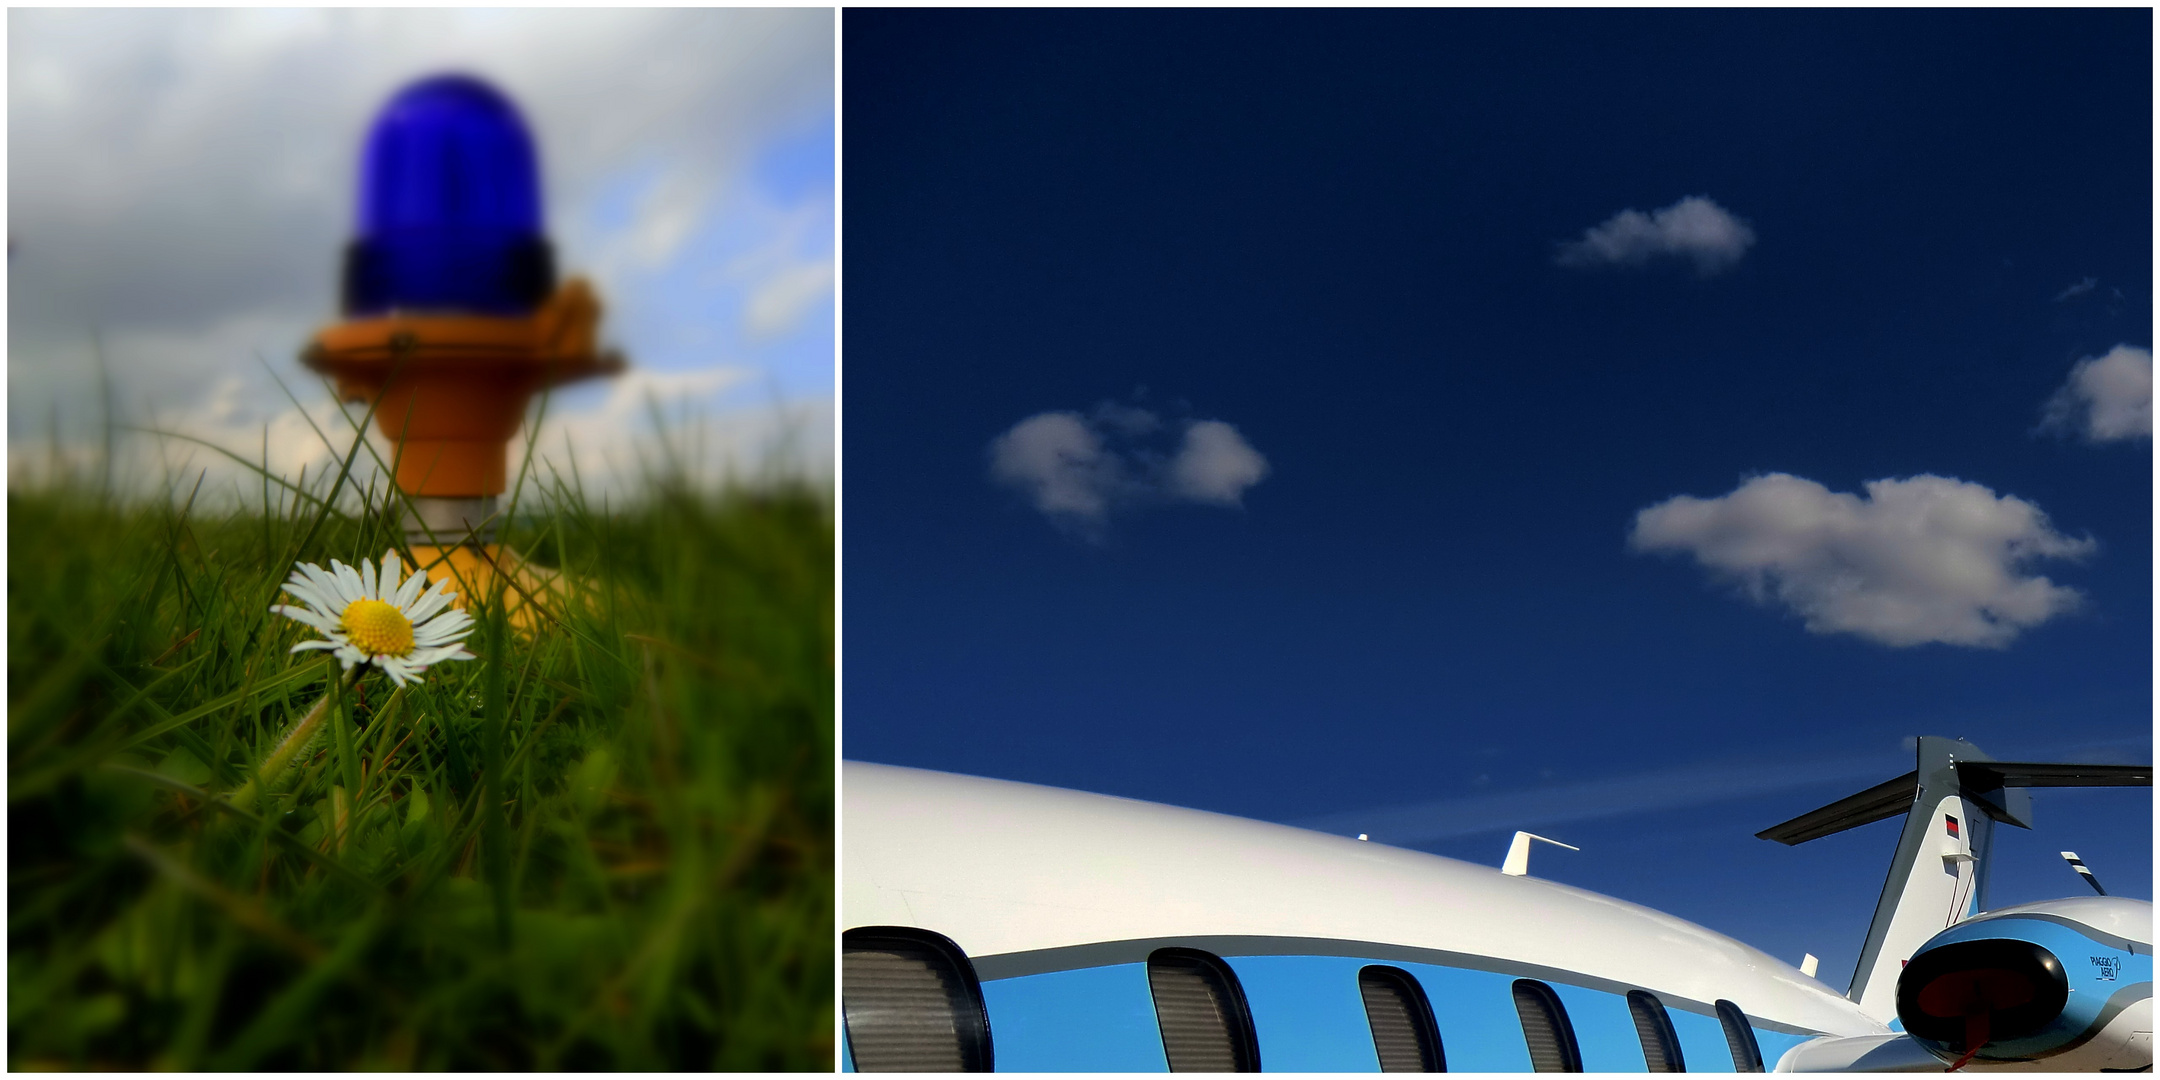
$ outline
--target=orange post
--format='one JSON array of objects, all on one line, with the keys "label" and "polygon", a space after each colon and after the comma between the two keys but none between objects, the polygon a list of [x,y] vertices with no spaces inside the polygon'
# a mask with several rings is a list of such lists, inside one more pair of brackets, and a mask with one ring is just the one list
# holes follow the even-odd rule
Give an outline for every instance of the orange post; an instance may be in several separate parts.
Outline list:
[{"label": "orange post", "polygon": [[[393,444],[397,487],[411,498],[406,528],[408,544],[431,578],[456,577],[461,596],[492,588],[493,567],[501,565],[528,594],[552,588],[551,576],[493,542],[496,502],[507,486],[507,446],[534,394],[553,386],[623,370],[622,356],[596,348],[601,304],[583,279],[571,279],[531,316],[523,318],[399,313],[341,322],[319,332],[301,358],[306,367],[331,376],[341,399],[374,404],[377,426]],[[518,589],[509,589],[514,622],[529,627],[530,617],[518,618]]]}]

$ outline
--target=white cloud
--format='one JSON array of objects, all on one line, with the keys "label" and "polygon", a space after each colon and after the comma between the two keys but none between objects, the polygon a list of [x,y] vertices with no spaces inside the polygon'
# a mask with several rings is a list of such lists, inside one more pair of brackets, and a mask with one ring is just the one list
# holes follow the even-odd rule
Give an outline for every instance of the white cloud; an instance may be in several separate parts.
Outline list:
[{"label": "white cloud", "polygon": [[[762,401],[747,391],[757,373],[749,369],[717,366],[671,373],[634,369],[608,380],[571,389],[570,394],[598,398],[596,405],[567,410],[556,400],[541,418],[525,497],[552,490],[557,475],[596,504],[608,499],[619,505],[648,491],[647,477],[673,467],[694,486],[709,491],[733,482],[759,484],[781,479],[831,483],[835,410],[831,398]],[[147,431],[122,433],[116,438],[113,473],[119,490],[142,495],[179,486],[182,497],[202,478],[200,506],[252,505],[261,499],[262,481],[251,465],[312,489],[341,466],[366,406],[340,406],[326,394],[293,388],[305,405],[266,410],[248,379],[229,374],[183,405],[148,411]],[[9,469],[13,482],[38,483],[53,477],[56,464],[79,477],[98,475],[104,468],[101,437],[78,432],[61,441],[58,463],[38,431],[26,431],[10,442]],[[371,420],[366,433],[374,454],[363,448],[352,462],[351,481],[356,488],[379,487],[394,449]],[[506,463],[515,477],[526,457],[527,435],[536,409],[506,447]]]},{"label": "white cloud", "polygon": [[758,336],[774,336],[791,330],[821,300],[830,294],[834,283],[834,266],[830,259],[787,267],[763,283],[751,296],[747,305],[746,324],[751,333]]},{"label": "white cloud", "polygon": [[992,473],[998,480],[1027,491],[1040,511],[1051,516],[1066,515],[1096,521],[1104,516],[1120,482],[1117,459],[1106,455],[1100,439],[1077,412],[1050,412],[1028,417],[991,443]]},{"label": "white cloud", "polygon": [[2088,276],[2066,287],[2054,297],[2054,302],[2061,302],[2092,291],[2098,284],[2098,279],[2092,276]]},{"label": "white cloud", "polygon": [[[745,404],[756,396],[744,392],[756,373],[742,368],[718,366],[681,372],[628,371],[602,385],[605,395],[598,407],[554,414],[543,424],[533,452],[534,474],[544,480],[558,473],[595,502],[603,494],[619,500],[643,490],[646,474],[673,465],[694,485],[708,488],[735,481],[757,481],[781,475],[826,482],[833,476],[833,404],[830,398]],[[513,472],[526,451],[524,437],[513,438],[508,451]]]},{"label": "white cloud", "polygon": [[1229,424],[1213,420],[1196,422],[1187,427],[1182,448],[1169,465],[1169,488],[1173,492],[1191,500],[1226,505],[1237,505],[1245,489],[1257,483],[1267,475],[1269,467],[1265,459]]},{"label": "white cloud", "polygon": [[1650,214],[1627,208],[1601,224],[1588,228],[1580,240],[1562,244],[1556,260],[1563,266],[1638,265],[1661,255],[1691,259],[1699,272],[1707,276],[1732,267],[1756,240],[1752,228],[1705,196],[1690,196]]},{"label": "white cloud", "polygon": [[633,225],[627,235],[630,248],[641,266],[649,271],[669,267],[684,243],[701,224],[711,194],[707,187],[678,172],[664,177],[650,186],[640,198]]},{"label": "white cloud", "polygon": [[2066,382],[2048,402],[2042,424],[2043,428],[2078,431],[2091,441],[2116,441],[2152,437],[2153,360],[2150,350],[2121,344],[2101,356],[2082,359],[2073,367]]},{"label": "white cloud", "polygon": [[1752,478],[1727,495],[1706,499],[1680,495],[1638,512],[1628,542],[1637,552],[1686,552],[1716,576],[1736,581],[1758,602],[1779,604],[1800,615],[1812,633],[1848,633],[1894,647],[1939,643],[2000,648],[2021,632],[2078,606],[2080,593],[2021,570],[2038,558],[2078,558],[2093,551],[2095,543],[2058,534],[2037,506],[1977,484],[1931,475],[1869,481],[1865,497],[1836,492],[1805,478],[1775,473]]},{"label": "white cloud", "polygon": [[[1270,466],[1231,424],[1216,420],[1186,421],[1171,425],[1151,410],[1107,401],[1087,415],[1072,411],[1045,412],[1025,419],[993,440],[989,448],[992,478],[1026,493],[1039,511],[1059,522],[1098,537],[1112,511],[1148,502],[1183,501],[1230,507],[1240,506],[1244,491],[1266,477]],[[1161,441],[1176,431],[1175,451],[1165,452]]]},{"label": "white cloud", "polygon": [[[1478,834],[1700,806],[1821,784],[1875,778],[1884,770],[1883,754],[1870,754],[1836,758],[1805,758],[1786,754],[1744,761],[1704,762],[1651,771],[1458,798],[1380,807],[1333,814],[1296,823],[1302,827],[1340,834],[1369,833],[1375,840],[1396,845],[1411,845]],[[1490,783],[1489,776],[1479,776],[1472,783]]]}]

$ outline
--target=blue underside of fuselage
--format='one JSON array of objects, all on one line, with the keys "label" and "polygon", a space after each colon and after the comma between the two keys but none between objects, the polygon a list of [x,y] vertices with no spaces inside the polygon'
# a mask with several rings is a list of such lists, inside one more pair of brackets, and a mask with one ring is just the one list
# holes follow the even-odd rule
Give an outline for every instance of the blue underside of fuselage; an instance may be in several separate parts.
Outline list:
[{"label": "blue underside of fuselage", "polygon": [[[1379,1064],[1357,979],[1360,968],[1384,962],[1416,977],[1432,1004],[1448,1071],[1529,1072],[1531,1062],[1511,991],[1516,975],[1395,960],[1329,956],[1225,956],[1243,989],[1258,1039],[1262,1071],[1378,1072]],[[1125,963],[984,981],[982,987],[997,1071],[1168,1071],[1144,963]],[[1624,994],[1553,982],[1577,1036],[1586,1072],[1647,1072],[1643,1050]],[[1667,1004],[1688,1072],[1733,1072],[1734,1062],[1717,1018]],[[1794,1045],[1813,1035],[1754,1028],[1766,1069]],[[842,1071],[853,1071],[852,1056],[843,1043]]]}]

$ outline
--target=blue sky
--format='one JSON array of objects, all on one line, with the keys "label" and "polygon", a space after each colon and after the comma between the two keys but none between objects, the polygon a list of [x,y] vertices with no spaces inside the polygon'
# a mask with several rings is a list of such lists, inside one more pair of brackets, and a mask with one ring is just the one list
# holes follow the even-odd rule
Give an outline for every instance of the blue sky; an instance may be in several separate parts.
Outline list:
[{"label": "blue sky", "polygon": [[[1965,736],[2001,759],[2151,760],[2151,31],[2149,12],[850,12],[846,13],[844,735],[846,756],[1095,790],[1292,823],[1388,822],[1373,837],[1495,865],[1518,818],[1584,851],[1540,850],[1533,872],[1675,912],[1787,958],[1815,952],[1834,986],[1847,980],[1896,835],[1887,822],[1789,850],[1753,832],[1913,768],[1908,736]],[[2081,892],[2055,852],[2077,849],[2115,892],[2150,897],[2152,800],[2145,790],[2037,791],[2038,830],[2002,832],[1992,899],[1998,904]]]}]

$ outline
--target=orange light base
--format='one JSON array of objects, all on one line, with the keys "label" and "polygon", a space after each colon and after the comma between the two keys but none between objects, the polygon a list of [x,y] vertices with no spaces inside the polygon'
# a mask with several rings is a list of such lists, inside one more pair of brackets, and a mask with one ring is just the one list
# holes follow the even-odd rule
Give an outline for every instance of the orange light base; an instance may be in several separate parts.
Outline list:
[{"label": "orange light base", "polygon": [[398,448],[395,459],[398,487],[411,495],[462,498],[497,496],[506,489],[506,445],[521,423],[527,403],[539,390],[579,379],[619,372],[624,365],[621,355],[596,349],[601,304],[586,281],[572,278],[535,314],[522,318],[397,313],[335,324],[319,332],[301,359],[308,368],[332,376],[341,399],[374,403],[378,427]]},{"label": "orange light base", "polygon": [[564,594],[558,571],[533,565],[515,550],[496,543],[481,548],[465,545],[443,547],[416,545],[410,549],[432,584],[448,579],[457,595],[451,606],[467,609],[471,597],[494,597],[499,593],[511,628],[530,636],[550,617],[546,609],[560,607],[558,601]]},{"label": "orange light base", "polygon": [[[597,349],[601,303],[585,280],[572,278],[530,317],[512,318],[399,312],[338,323],[321,330],[302,356],[303,365],[332,377],[340,399],[372,403],[379,430],[393,442],[397,487],[410,496],[449,499],[486,499],[505,492],[507,447],[533,394],[555,385],[623,370],[622,356]],[[432,582],[450,579],[463,608],[475,597],[499,597],[513,629],[533,634],[564,591],[555,571],[531,565],[518,552],[498,544],[467,546],[414,545],[411,553]]]}]

